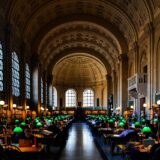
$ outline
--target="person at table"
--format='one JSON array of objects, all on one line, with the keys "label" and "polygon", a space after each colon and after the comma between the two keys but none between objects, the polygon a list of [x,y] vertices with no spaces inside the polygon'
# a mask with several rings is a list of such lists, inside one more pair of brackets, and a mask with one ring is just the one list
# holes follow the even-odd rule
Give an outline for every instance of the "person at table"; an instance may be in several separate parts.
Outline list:
[{"label": "person at table", "polygon": [[47,129],[55,134],[59,134],[61,132],[59,127],[58,126],[56,121],[51,124],[53,125],[50,125]]},{"label": "person at table", "polygon": [[136,132],[132,129],[127,129],[123,131],[119,134],[113,135],[109,138],[111,138],[111,151],[113,155],[116,144],[122,144],[127,143],[130,139],[134,137],[137,141],[138,140],[138,136]]}]

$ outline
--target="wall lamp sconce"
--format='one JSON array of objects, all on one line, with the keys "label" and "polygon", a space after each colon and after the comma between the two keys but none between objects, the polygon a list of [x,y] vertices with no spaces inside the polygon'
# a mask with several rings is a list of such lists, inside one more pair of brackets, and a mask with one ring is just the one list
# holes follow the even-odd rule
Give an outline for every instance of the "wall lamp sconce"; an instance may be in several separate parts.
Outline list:
[{"label": "wall lamp sconce", "polygon": [[0,106],[3,106],[5,103],[5,101],[1,100],[0,101]]},{"label": "wall lamp sconce", "polygon": [[28,106],[26,106],[26,109],[30,109],[30,107]]},{"label": "wall lamp sconce", "polygon": [[145,104],[144,102],[143,107],[146,108],[147,106],[146,102]]},{"label": "wall lamp sconce", "polygon": [[159,101],[158,99],[157,104],[160,108],[160,100]]},{"label": "wall lamp sconce", "polygon": [[132,105],[129,107],[132,109],[135,107]]},{"label": "wall lamp sconce", "polygon": [[15,104],[13,104],[13,108],[16,108],[18,106]]},{"label": "wall lamp sconce", "polygon": [[41,110],[44,111],[44,109],[45,108],[41,107]]}]

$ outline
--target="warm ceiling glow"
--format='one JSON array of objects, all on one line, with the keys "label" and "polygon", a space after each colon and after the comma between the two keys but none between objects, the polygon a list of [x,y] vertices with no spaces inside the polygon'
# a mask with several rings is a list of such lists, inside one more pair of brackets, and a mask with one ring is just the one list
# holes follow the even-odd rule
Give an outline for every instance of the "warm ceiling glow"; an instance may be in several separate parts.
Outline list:
[{"label": "warm ceiling glow", "polygon": [[29,109],[31,107],[27,106],[26,105],[26,109]]}]

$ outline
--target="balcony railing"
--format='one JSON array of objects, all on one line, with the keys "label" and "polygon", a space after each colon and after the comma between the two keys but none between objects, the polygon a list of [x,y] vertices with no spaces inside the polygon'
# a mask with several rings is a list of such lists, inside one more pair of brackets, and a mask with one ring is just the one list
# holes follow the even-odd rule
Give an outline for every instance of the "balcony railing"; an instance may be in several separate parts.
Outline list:
[{"label": "balcony railing", "polygon": [[138,73],[132,76],[133,77],[128,78],[128,90],[137,89],[141,86],[140,85],[148,84],[147,83],[147,74],[145,73]]}]

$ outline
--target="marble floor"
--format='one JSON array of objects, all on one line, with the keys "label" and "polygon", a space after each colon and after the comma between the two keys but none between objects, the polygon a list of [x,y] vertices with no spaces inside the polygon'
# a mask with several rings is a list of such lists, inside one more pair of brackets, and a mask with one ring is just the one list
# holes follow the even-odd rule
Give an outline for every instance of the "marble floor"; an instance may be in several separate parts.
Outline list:
[{"label": "marble floor", "polygon": [[73,123],[73,124],[70,129],[69,134],[69,136],[65,146],[60,155],[59,160],[95,160],[102,160],[101,154],[99,152],[96,146],[91,132],[88,126],[84,123]]}]

